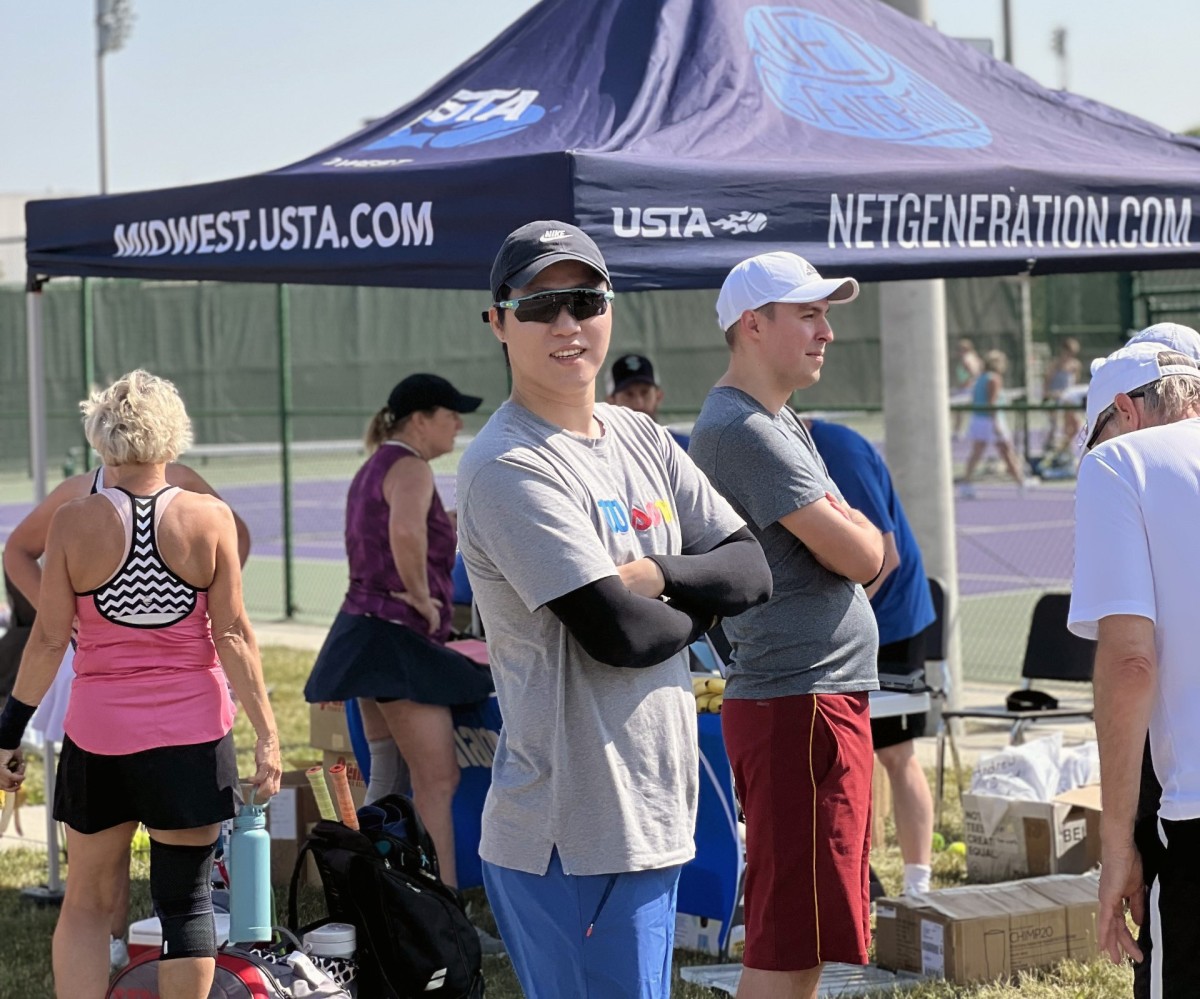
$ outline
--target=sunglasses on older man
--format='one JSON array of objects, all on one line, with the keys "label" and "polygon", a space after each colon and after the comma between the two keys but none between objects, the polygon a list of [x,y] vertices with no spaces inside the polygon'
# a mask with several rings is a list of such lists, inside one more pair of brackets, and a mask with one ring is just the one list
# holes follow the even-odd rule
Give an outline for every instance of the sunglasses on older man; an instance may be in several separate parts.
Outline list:
[{"label": "sunglasses on older man", "polygon": [[[1096,446],[1096,441],[1107,424],[1115,415],[1117,411],[1115,406],[1110,406],[1101,416],[1095,427],[1088,435],[1085,450],[1089,451]],[[1142,386],[1125,394],[1131,399],[1145,397],[1148,386]]]},{"label": "sunglasses on older man", "polygon": [[[494,308],[511,310],[519,322],[553,323],[565,307],[575,320],[583,320],[604,314],[615,296],[613,292],[592,288],[576,288],[539,292],[520,298],[494,302]],[[483,312],[484,323],[490,321],[488,312]]]}]

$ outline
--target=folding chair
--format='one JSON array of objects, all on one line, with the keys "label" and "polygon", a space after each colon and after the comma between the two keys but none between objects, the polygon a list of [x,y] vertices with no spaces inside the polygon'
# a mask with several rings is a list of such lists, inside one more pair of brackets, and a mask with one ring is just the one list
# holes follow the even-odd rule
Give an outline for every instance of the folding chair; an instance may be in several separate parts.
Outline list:
[{"label": "folding chair", "polygon": [[[957,749],[948,722],[958,718],[978,718],[1013,721],[1009,744],[1020,743],[1025,726],[1038,721],[1093,720],[1093,706],[1089,695],[1087,702],[1064,706],[1032,686],[1034,681],[1051,681],[1057,683],[1091,683],[1096,643],[1074,635],[1067,628],[1070,595],[1066,593],[1047,593],[1040,597],[1034,609],[1027,640],[1022,670],[1023,686],[1010,695],[1007,704],[943,710],[938,726],[937,773],[938,821],[940,825],[944,786],[945,747],[948,740],[957,774],[961,772]],[[1034,706],[1040,701],[1046,706]]]},{"label": "folding chair", "polygon": [[[928,577],[927,580],[935,613],[935,618],[925,631],[925,655],[926,663],[925,676],[926,682],[932,692],[943,704],[949,692],[950,678],[948,668],[946,605],[945,587],[942,581],[935,577]],[[939,716],[942,709],[939,705]]]}]

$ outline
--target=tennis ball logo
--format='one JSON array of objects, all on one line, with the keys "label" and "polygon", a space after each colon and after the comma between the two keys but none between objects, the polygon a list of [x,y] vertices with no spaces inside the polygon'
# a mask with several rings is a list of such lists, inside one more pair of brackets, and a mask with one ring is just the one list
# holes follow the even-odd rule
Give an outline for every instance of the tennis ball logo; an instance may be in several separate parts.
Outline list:
[{"label": "tennis ball logo", "polygon": [[399,129],[362,148],[367,152],[401,147],[441,149],[472,145],[501,138],[521,131],[545,117],[546,109],[534,102],[540,91],[514,88],[487,90],[460,90],[436,107],[426,111]]}]

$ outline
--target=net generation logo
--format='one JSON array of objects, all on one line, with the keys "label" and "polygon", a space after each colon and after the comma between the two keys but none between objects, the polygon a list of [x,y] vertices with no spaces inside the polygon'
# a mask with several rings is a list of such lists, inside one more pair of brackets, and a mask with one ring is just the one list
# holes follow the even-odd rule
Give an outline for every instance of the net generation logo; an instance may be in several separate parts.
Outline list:
[{"label": "net generation logo", "polygon": [[748,11],[743,22],[759,80],[774,103],[786,114],[814,127],[844,135],[904,144],[955,148],[977,148],[990,144],[993,137],[983,121],[918,73],[856,33],[828,18],[800,8],[758,6]]}]

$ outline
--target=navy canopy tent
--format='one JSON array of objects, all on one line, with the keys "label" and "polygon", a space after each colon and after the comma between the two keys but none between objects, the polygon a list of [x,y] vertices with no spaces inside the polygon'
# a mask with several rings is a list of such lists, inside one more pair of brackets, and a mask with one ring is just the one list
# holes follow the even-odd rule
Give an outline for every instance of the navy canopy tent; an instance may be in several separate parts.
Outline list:
[{"label": "navy canopy tent", "polygon": [[732,264],[757,252],[783,248],[799,251],[820,267],[871,279],[1183,266],[1194,262],[1193,196],[1200,192],[1200,144],[1094,102],[1043,88],[1022,74],[873,0],[797,0],[769,5],[744,0],[545,0],[417,101],[311,158],[268,174],[168,190],[30,203],[27,210],[28,263],[33,274],[484,288],[491,258],[506,232],[533,218],[572,219],[597,237],[620,289],[716,287]]}]

